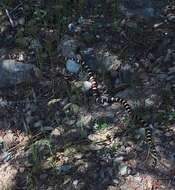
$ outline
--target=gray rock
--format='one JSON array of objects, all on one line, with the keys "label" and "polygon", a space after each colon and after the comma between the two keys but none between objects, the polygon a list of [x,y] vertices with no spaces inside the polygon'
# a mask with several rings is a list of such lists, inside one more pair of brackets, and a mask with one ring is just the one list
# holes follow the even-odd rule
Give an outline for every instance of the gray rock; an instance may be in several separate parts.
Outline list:
[{"label": "gray rock", "polygon": [[69,172],[71,172],[69,171],[73,168],[71,167],[73,166],[67,164],[60,166],[58,166],[56,167],[56,171],[60,174],[61,172],[61,174],[65,174]]},{"label": "gray rock", "polygon": [[126,83],[131,83],[135,80],[136,76],[134,70],[131,66],[132,65],[127,64],[123,66],[122,66],[120,71],[119,74],[120,80]]},{"label": "gray rock", "polygon": [[148,108],[150,108],[157,105],[160,98],[155,94],[151,94],[153,95],[150,95],[150,97],[145,99],[145,106]]},{"label": "gray rock", "polygon": [[119,97],[126,99],[130,99],[131,97],[135,96],[136,93],[134,89],[130,88],[127,89],[117,93],[116,96]]},{"label": "gray rock", "polygon": [[18,85],[22,83],[32,83],[39,79],[41,77],[41,73],[39,69],[35,66],[30,64],[23,64],[11,59],[6,59],[4,60],[0,60],[0,88],[3,88],[12,87],[16,85]]},{"label": "gray rock", "polygon": [[75,124],[76,120],[75,119],[65,118],[64,123],[69,126],[71,126]]},{"label": "gray rock", "polygon": [[82,91],[85,92],[86,92],[90,90],[92,86],[92,83],[88,81],[84,81],[82,87]]},{"label": "gray rock", "polygon": [[121,165],[119,165],[119,174],[123,176],[127,174],[128,174],[128,166],[123,164]]},{"label": "gray rock", "polygon": [[40,177],[41,180],[46,180],[48,178],[48,174],[44,173],[45,174],[41,174]]},{"label": "gray rock", "polygon": [[123,162],[124,158],[123,156],[119,156],[115,158],[114,161],[114,162],[119,164]]},{"label": "gray rock", "polygon": [[34,128],[42,128],[43,126],[43,122],[44,121],[40,120],[38,121],[33,124]]},{"label": "gray rock", "polygon": [[165,4],[166,3],[162,1],[158,2],[155,3],[153,0],[124,0],[120,2],[120,6],[119,7],[121,12],[126,15],[128,16],[132,16],[136,15],[137,16],[142,17],[147,20],[154,19],[156,19],[160,17],[161,13],[161,10],[164,6]]},{"label": "gray rock", "polygon": [[[81,52],[86,63],[90,66],[93,71],[97,71],[100,73],[107,73],[107,72],[114,76],[116,76],[118,73],[118,69],[120,68],[121,64],[121,62],[117,56],[109,52],[103,50],[99,50],[93,51],[93,49],[91,48],[82,48],[85,46],[77,40],[72,37],[65,35],[58,46],[58,50],[60,54],[64,56],[66,58],[75,58],[76,50],[81,47]],[[79,69],[80,66],[78,64],[71,60],[68,60],[66,64],[67,69],[71,72],[73,73],[77,73]]]},{"label": "gray rock", "polygon": [[121,61],[119,60],[118,56],[115,55],[109,52],[102,50],[97,50],[96,52],[84,50],[82,53],[84,53],[84,57],[85,61],[90,67],[93,71],[103,74],[105,73],[109,73],[114,77],[118,75],[118,71],[121,65]]},{"label": "gray rock", "polygon": [[66,67],[69,72],[74,73],[78,73],[79,69],[80,69],[80,65],[75,62],[74,60],[68,59],[66,63]]},{"label": "gray rock", "polygon": [[68,131],[68,132],[63,135],[63,139],[66,141],[71,141],[69,142],[74,141],[87,137],[87,133],[84,129],[78,128],[76,129],[72,129]]},{"label": "gray rock", "polygon": [[57,147],[60,146],[60,148],[63,144],[63,140],[61,134],[61,130],[58,128],[54,128],[56,129],[53,129],[50,135],[50,139],[51,143],[58,145],[57,146]]},{"label": "gray rock", "polygon": [[171,14],[168,14],[167,16],[167,20],[170,22],[175,23],[175,15]]},{"label": "gray rock", "polygon": [[73,184],[76,189],[79,183],[79,180],[75,180],[74,179]]},{"label": "gray rock", "polygon": [[77,40],[72,37],[71,37],[67,35],[66,35],[61,39],[60,43],[59,43],[57,48],[59,53],[62,53],[60,54],[67,58],[68,57],[75,57],[75,55],[77,48],[81,46],[82,44]]}]

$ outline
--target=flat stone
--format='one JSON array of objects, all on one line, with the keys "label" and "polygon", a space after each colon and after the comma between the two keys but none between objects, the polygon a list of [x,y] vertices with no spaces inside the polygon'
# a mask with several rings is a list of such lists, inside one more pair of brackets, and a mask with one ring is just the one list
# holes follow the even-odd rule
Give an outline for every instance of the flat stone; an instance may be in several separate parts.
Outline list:
[{"label": "flat stone", "polygon": [[0,60],[0,88],[5,88],[12,87],[16,85],[18,85],[22,83],[31,83],[36,81],[41,78],[41,73],[39,69],[34,65],[21,63],[22,62],[18,62],[12,59],[3,59],[5,60]]}]

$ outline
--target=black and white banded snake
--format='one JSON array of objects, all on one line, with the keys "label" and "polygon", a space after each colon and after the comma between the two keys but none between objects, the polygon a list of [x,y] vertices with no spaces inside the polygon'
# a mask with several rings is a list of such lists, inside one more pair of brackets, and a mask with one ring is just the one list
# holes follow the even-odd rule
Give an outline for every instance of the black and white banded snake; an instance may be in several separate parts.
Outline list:
[{"label": "black and white banded snake", "polygon": [[81,65],[84,70],[88,73],[89,80],[92,86],[91,87],[93,96],[94,96],[96,102],[102,104],[106,103],[110,104],[114,103],[118,103],[122,105],[132,120],[137,121],[145,130],[145,140],[149,148],[148,152],[148,156],[151,160],[152,159],[151,167],[154,168],[156,167],[158,159],[158,155],[155,147],[154,140],[152,136],[152,130],[147,122],[146,122],[140,117],[134,113],[131,107],[127,102],[127,101],[119,97],[106,96],[106,97],[101,96],[98,89],[98,84],[94,75],[94,74],[90,68],[85,62],[82,57],[81,53],[78,52],[76,55],[76,58],[66,58],[66,60],[71,59],[75,61]]}]

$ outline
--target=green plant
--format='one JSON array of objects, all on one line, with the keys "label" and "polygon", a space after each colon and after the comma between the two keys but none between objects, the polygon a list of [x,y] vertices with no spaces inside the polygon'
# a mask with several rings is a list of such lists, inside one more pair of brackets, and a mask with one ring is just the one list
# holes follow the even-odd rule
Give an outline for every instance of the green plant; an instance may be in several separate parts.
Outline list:
[{"label": "green plant", "polygon": [[118,30],[119,22],[119,1],[117,0],[113,0],[112,3],[112,17],[113,21],[112,25],[114,30]]},{"label": "green plant", "polygon": [[34,171],[35,172],[39,169],[40,165],[38,164],[40,163],[39,160],[39,155],[38,148],[36,144],[32,144],[31,147],[32,152],[32,156],[33,168],[32,168]]},{"label": "green plant", "polygon": [[115,151],[121,147],[121,144],[117,143],[119,144],[115,143],[113,143],[110,148],[111,148],[111,151]]},{"label": "green plant", "polygon": [[49,150],[50,155],[53,155],[53,153],[51,145],[49,141],[45,139],[41,139],[43,140],[35,141],[37,142],[33,143],[30,145],[31,149],[32,160],[33,166],[32,165],[32,170],[35,174],[38,170],[40,170],[41,167],[40,162],[40,151],[39,153],[41,146],[47,146]]},{"label": "green plant", "polygon": [[36,180],[34,176],[30,173],[27,175],[26,182],[26,189],[29,190],[34,190],[35,188]]},{"label": "green plant", "polygon": [[104,122],[102,123],[98,123],[96,122],[94,126],[94,129],[98,131],[99,130],[103,130],[109,127],[109,125],[108,124]]}]

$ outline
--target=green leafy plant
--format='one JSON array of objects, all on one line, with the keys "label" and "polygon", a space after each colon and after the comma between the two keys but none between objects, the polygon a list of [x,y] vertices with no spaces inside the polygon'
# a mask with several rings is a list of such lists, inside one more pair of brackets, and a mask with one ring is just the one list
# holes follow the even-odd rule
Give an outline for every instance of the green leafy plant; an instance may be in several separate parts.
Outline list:
[{"label": "green leafy plant", "polygon": [[110,148],[111,148],[111,151],[115,151],[121,147],[121,144],[117,143],[119,144],[115,143],[113,143]]},{"label": "green leafy plant", "polygon": [[98,131],[99,130],[103,130],[109,127],[110,126],[106,123],[105,122],[101,123],[95,123],[94,128],[94,129]]},{"label": "green leafy plant", "polygon": [[34,176],[30,173],[27,175],[26,182],[26,188],[27,190],[31,190],[35,189],[36,180]]}]

